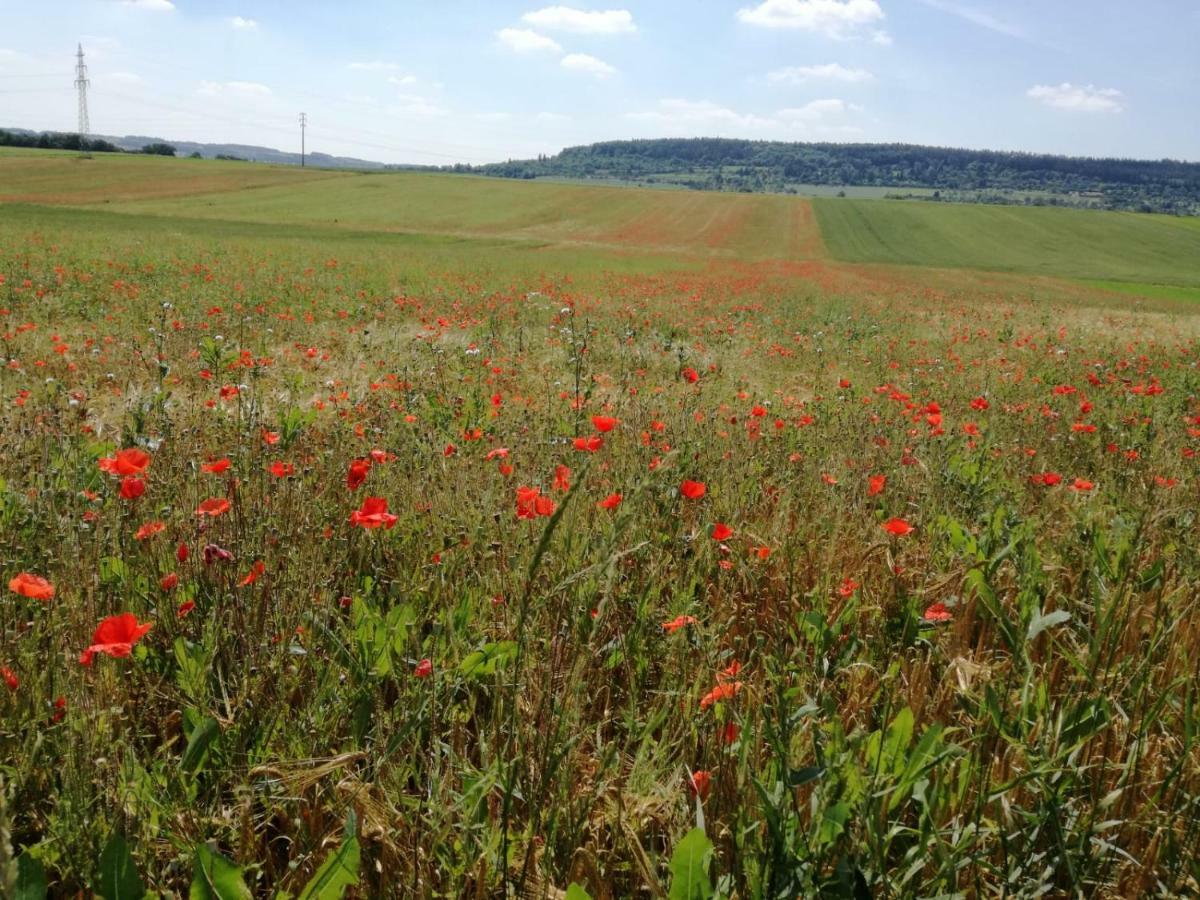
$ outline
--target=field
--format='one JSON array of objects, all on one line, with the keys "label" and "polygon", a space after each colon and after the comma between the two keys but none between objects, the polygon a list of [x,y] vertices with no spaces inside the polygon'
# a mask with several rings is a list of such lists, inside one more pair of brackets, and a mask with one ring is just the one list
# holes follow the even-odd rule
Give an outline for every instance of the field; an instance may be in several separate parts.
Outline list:
[{"label": "field", "polygon": [[300,172],[238,163],[0,153],[0,897],[221,897],[1180,897],[1200,892],[1200,553],[1196,541],[1200,428],[1200,229],[1183,220],[1068,211],[656,191],[419,175]]}]

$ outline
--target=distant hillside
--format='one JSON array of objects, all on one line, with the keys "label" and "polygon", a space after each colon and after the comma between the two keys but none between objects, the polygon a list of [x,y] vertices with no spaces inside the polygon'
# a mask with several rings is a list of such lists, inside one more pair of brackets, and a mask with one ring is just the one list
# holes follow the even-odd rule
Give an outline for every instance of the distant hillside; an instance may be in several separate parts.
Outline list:
[{"label": "distant hillside", "polygon": [[[104,141],[126,151],[139,151],[145,146],[151,144],[168,144],[175,147],[178,156],[189,156],[196,153],[205,158],[232,157],[249,161],[280,164],[301,164],[300,154],[260,146],[228,143],[205,143],[186,141],[169,140],[158,137],[135,135],[118,136],[104,135],[90,135],[89,140]],[[385,168],[383,163],[333,155],[317,152],[311,152],[306,155],[306,162],[315,167],[331,168],[380,169]],[[17,128],[4,128],[0,130],[11,134],[37,138],[42,135],[53,136],[59,134],[52,132],[38,132]]]},{"label": "distant hillside", "polygon": [[913,196],[921,199],[1073,206],[1200,215],[1200,163],[1068,157],[1028,153],[981,151],[898,144],[793,143],[700,138],[615,141],[568,148],[553,156],[466,168],[477,173],[524,179],[547,177],[614,181],[728,191],[802,193],[811,186],[890,188],[892,196]]}]

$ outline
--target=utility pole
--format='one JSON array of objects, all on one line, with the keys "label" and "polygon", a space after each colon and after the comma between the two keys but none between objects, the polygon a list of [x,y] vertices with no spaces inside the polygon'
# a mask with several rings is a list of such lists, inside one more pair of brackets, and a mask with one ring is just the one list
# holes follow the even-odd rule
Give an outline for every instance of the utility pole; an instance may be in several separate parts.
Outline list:
[{"label": "utility pole", "polygon": [[305,167],[305,131],[307,123],[307,118],[306,113],[301,112],[299,116],[299,122],[301,130],[301,166]]},{"label": "utility pole", "polygon": [[88,77],[81,44],[79,44],[77,54],[76,78],[74,84],[78,92],[78,128],[81,152],[86,152],[86,140],[90,129],[87,105],[87,90],[90,83]]}]

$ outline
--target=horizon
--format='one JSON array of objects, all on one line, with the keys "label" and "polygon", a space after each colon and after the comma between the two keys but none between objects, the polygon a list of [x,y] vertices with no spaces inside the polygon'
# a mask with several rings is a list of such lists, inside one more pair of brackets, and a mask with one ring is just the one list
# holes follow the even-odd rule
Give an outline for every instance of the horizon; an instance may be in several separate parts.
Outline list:
[{"label": "horizon", "polygon": [[349,15],[305,3],[156,0],[70,0],[49,13],[0,2],[11,28],[0,42],[0,117],[32,131],[76,132],[75,44],[82,44],[89,69],[90,133],[300,151],[298,115],[308,113],[307,151],[398,165],[480,164],[555,154],[566,148],[618,140],[701,137],[812,143],[888,144],[1115,159],[1200,161],[1200,130],[1192,123],[1194,98],[1200,94],[1200,65],[1188,51],[1200,36],[1200,9],[1158,0],[1123,18],[1072,1],[1048,11],[1031,2],[970,4],[949,0],[740,0],[696,12],[677,2],[567,5],[462,3],[397,11],[373,0]]}]

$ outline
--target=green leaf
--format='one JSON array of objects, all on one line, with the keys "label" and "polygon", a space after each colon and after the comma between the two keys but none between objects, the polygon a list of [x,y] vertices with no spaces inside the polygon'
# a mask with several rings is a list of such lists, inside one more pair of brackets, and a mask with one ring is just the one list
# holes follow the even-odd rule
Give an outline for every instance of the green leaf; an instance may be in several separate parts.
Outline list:
[{"label": "green leaf", "polygon": [[460,664],[459,669],[462,674],[469,677],[485,677],[495,674],[497,669],[514,657],[517,652],[518,646],[515,641],[504,641],[486,644],[483,648],[468,655]]},{"label": "green leaf", "polygon": [[201,843],[195,847],[194,856],[193,878],[189,891],[189,900],[252,900],[253,895],[245,883],[241,868],[209,848],[207,844]]},{"label": "green leaf", "polygon": [[48,890],[48,884],[44,868],[41,862],[27,851],[19,856],[16,861],[17,871],[14,900],[45,900]]},{"label": "green leaf", "polygon": [[572,882],[568,887],[566,891],[564,900],[592,900],[591,895],[582,887],[577,883]]},{"label": "green leaf", "polygon": [[708,875],[708,869],[714,846],[701,829],[694,828],[685,835],[676,846],[669,864],[672,878],[669,894],[670,900],[709,900],[714,894]]},{"label": "green leaf", "polygon": [[100,881],[95,892],[105,900],[141,900],[145,892],[144,886],[137,872],[134,860],[124,837],[118,832],[114,832],[103,851],[100,862]]},{"label": "green leaf", "polygon": [[1056,610],[1050,613],[1036,615],[1030,622],[1027,633],[1027,640],[1032,641],[1046,629],[1063,623],[1071,619],[1071,613],[1064,610]]},{"label": "green leaf", "polygon": [[124,583],[128,577],[128,568],[125,562],[120,558],[110,556],[101,558],[99,565],[99,572],[101,583],[106,585],[116,583]]},{"label": "green leaf", "polygon": [[814,781],[824,776],[826,769],[822,766],[811,766],[798,769],[790,770],[788,774],[788,784],[792,787],[799,787]]},{"label": "green leaf", "polygon": [[180,765],[184,770],[193,773],[198,771],[206,756],[211,745],[220,734],[219,726],[216,720],[210,717],[205,717],[192,728]]},{"label": "green leaf", "polygon": [[352,809],[348,814],[343,842],[341,846],[328,857],[299,895],[298,900],[341,900],[346,888],[359,883],[360,849],[357,837],[357,822],[355,814]]}]

